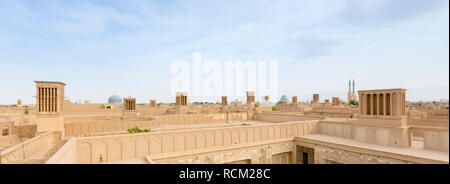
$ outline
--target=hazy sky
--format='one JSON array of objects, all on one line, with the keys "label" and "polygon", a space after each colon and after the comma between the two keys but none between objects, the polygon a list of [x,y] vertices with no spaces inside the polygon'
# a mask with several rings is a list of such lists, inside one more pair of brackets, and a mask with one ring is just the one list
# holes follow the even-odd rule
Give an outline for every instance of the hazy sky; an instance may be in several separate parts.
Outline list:
[{"label": "hazy sky", "polygon": [[[104,103],[112,94],[137,97],[139,102],[148,102],[151,97],[163,101],[175,101],[169,93],[170,83],[174,76],[170,72],[170,65],[177,60],[192,61],[192,52],[201,52],[205,60],[212,59],[221,61],[234,60],[279,60],[280,94],[297,95],[301,101],[312,100],[312,93],[321,93],[321,99],[337,96],[346,99],[349,78],[356,79],[357,89],[408,88],[407,100],[426,100],[449,99],[449,0],[315,0],[306,1],[298,0],[222,0],[151,1],[137,0],[60,1],[54,0],[0,0],[0,104],[14,104],[19,97],[26,103],[34,103],[35,90],[34,79],[66,82],[66,96],[72,101],[87,100]],[[194,97],[190,99],[216,101],[219,99]]]}]

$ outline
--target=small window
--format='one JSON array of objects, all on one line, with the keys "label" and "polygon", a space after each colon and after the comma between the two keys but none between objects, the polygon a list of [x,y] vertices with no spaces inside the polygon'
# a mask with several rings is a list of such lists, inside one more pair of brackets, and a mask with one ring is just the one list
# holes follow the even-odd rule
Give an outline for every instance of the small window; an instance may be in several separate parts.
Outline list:
[{"label": "small window", "polygon": [[7,136],[9,133],[9,129],[7,128],[3,128],[2,131],[2,136]]}]

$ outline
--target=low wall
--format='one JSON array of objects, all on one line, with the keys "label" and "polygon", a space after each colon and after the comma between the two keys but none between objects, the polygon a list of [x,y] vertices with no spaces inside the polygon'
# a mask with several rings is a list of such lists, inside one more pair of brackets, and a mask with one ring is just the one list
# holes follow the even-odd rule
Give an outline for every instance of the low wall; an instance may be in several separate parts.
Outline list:
[{"label": "low wall", "polygon": [[0,153],[0,163],[11,163],[22,160],[30,158],[34,155],[42,152],[49,149],[54,146],[57,142],[61,140],[61,132],[48,132],[31,139],[9,148],[5,150]]},{"label": "low wall", "polygon": [[103,136],[95,137],[78,138],[76,149],[77,157],[77,163],[84,164],[93,164],[105,162],[111,162],[139,158],[143,158],[148,155],[158,155],[192,151],[202,149],[215,148],[252,143],[260,143],[264,141],[289,138],[297,136],[312,134],[317,132],[317,125],[318,121],[308,121],[270,124],[266,124],[232,127],[209,128],[158,132],[137,134]]},{"label": "low wall", "polygon": [[72,164],[77,163],[76,150],[77,140],[73,138],[66,142],[50,159],[45,162],[45,164]]},{"label": "low wall", "polygon": [[7,114],[11,114],[15,115],[15,114],[19,115],[24,113],[25,108],[23,107],[0,107],[0,114],[4,115]]},{"label": "low wall", "polygon": [[345,144],[339,143],[334,143],[326,141],[322,141],[308,138],[307,137],[299,137],[295,138],[295,145],[314,149],[314,164],[328,164],[332,163],[337,164],[448,164],[448,160],[446,161],[441,160],[433,158],[429,158],[416,156],[408,154],[391,152],[381,149],[373,149],[365,148],[361,146],[353,146]]},{"label": "low wall", "polygon": [[[64,104],[64,109],[65,113],[70,114],[94,114],[121,113],[122,109],[121,108],[122,104],[75,104],[65,99]],[[113,107],[111,109],[107,109],[104,105],[109,105]]]},{"label": "low wall", "polygon": [[69,123],[65,123],[65,135],[69,137],[85,136],[89,136],[94,135],[101,133],[114,132],[121,132],[125,131],[130,128],[138,127],[142,129],[145,128],[153,128],[160,127],[166,125],[185,125],[202,124],[211,123],[224,122],[228,120],[246,120],[247,118],[246,113],[229,113],[227,119],[227,114],[223,113],[218,114],[196,115],[167,115],[155,117],[155,120],[149,120],[145,121],[139,120],[131,120],[109,121],[87,122]]},{"label": "low wall", "polygon": [[360,126],[355,122],[342,122],[324,121],[320,121],[319,126],[319,133],[334,136],[357,140],[357,141],[381,145],[399,147],[409,147],[411,144],[401,145],[401,142],[411,141],[412,137],[423,137],[424,149],[448,152],[449,150],[449,129],[445,127],[418,126],[402,127],[380,127]]},{"label": "low wall", "polygon": [[449,117],[449,110],[409,110],[407,114],[409,119],[438,119],[447,120],[448,123]]},{"label": "low wall", "polygon": [[170,107],[156,107],[152,108],[146,107],[137,107],[137,112],[141,114],[143,116],[147,116],[162,115],[166,114],[169,108]]},{"label": "low wall", "polygon": [[168,155],[167,154],[153,155],[149,159],[155,164],[233,164],[237,163],[250,164],[295,164],[295,148],[293,138],[287,138],[287,140],[273,140],[255,143],[243,144],[235,146],[212,148]]},{"label": "low wall", "polygon": [[253,118],[245,112],[231,112],[229,113],[219,113],[207,114],[203,114],[203,116],[210,117],[215,120],[220,121],[246,121]]},{"label": "low wall", "polygon": [[448,152],[449,150],[449,132],[448,128],[432,127],[412,126],[410,129],[411,134],[417,136],[423,136],[424,149],[425,149]]},{"label": "low wall", "polygon": [[313,120],[317,120],[320,118],[312,116],[297,115],[278,113],[271,113],[265,112],[267,113],[256,113],[254,118],[255,120],[272,122],[276,123],[287,122],[298,121]]},{"label": "low wall", "polygon": [[77,122],[85,122],[96,121],[115,120],[117,121],[121,119],[123,115],[122,113],[110,114],[106,114],[99,114],[91,115],[87,114],[81,115],[71,115],[67,114],[64,116],[64,120],[66,123]]},{"label": "low wall", "polygon": [[347,122],[348,123],[342,122],[328,122],[320,121],[319,123],[319,127],[318,132],[322,134],[330,135],[340,137],[349,138],[347,139],[352,139],[353,135],[352,137],[353,132],[352,127],[354,123],[351,123]]},{"label": "low wall", "polygon": [[398,147],[410,147],[410,139],[408,131],[408,127],[391,127],[373,126],[361,125],[356,122],[342,122],[324,121],[319,122],[319,133],[338,137],[342,137],[355,140],[362,142],[380,145]]}]

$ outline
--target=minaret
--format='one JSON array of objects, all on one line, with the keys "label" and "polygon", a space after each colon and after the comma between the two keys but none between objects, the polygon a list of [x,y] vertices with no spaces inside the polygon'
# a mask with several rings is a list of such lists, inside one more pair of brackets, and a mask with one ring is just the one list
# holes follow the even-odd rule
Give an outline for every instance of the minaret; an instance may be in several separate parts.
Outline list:
[{"label": "minaret", "polygon": [[351,80],[349,80],[349,93],[351,93]]},{"label": "minaret", "polygon": [[[357,101],[356,97],[355,88],[355,80],[353,80],[350,79],[349,82],[349,87],[348,100],[349,104],[351,101],[355,101],[355,102]],[[353,82],[353,84],[352,84],[352,80]],[[352,86],[353,86],[353,88],[352,90]]]},{"label": "minaret", "polygon": [[353,80],[353,93],[355,93],[355,80]]}]

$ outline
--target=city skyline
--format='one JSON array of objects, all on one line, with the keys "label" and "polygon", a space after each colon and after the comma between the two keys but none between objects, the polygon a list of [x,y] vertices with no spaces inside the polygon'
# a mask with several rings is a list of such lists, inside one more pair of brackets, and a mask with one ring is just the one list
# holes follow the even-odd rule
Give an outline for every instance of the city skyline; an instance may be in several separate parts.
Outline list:
[{"label": "city skyline", "polygon": [[[300,101],[312,100],[312,93],[321,93],[321,100],[335,96],[346,99],[349,78],[356,80],[356,90],[375,89],[404,88],[408,90],[406,99],[411,101],[448,99],[449,83],[448,63],[449,1],[360,1],[347,0],[327,2],[287,1],[274,3],[269,1],[248,1],[229,4],[224,1],[214,2],[196,1],[192,2],[176,1],[163,2],[135,1],[124,3],[120,1],[80,1],[72,2],[44,1],[6,1],[0,2],[0,57],[1,83],[7,86],[0,97],[0,104],[15,104],[20,97],[25,105],[35,102],[34,80],[61,81],[67,83],[67,97],[74,102],[88,100],[93,103],[105,103],[108,97],[115,94],[124,97],[132,96],[137,98],[138,103],[148,103],[149,98],[164,102],[174,101],[169,89],[174,75],[170,74],[170,65],[177,60],[192,61],[192,53],[201,52],[206,60],[279,61],[279,95],[298,96]],[[190,97],[189,101],[221,101],[215,97]],[[244,90],[241,99],[245,98]]]}]

